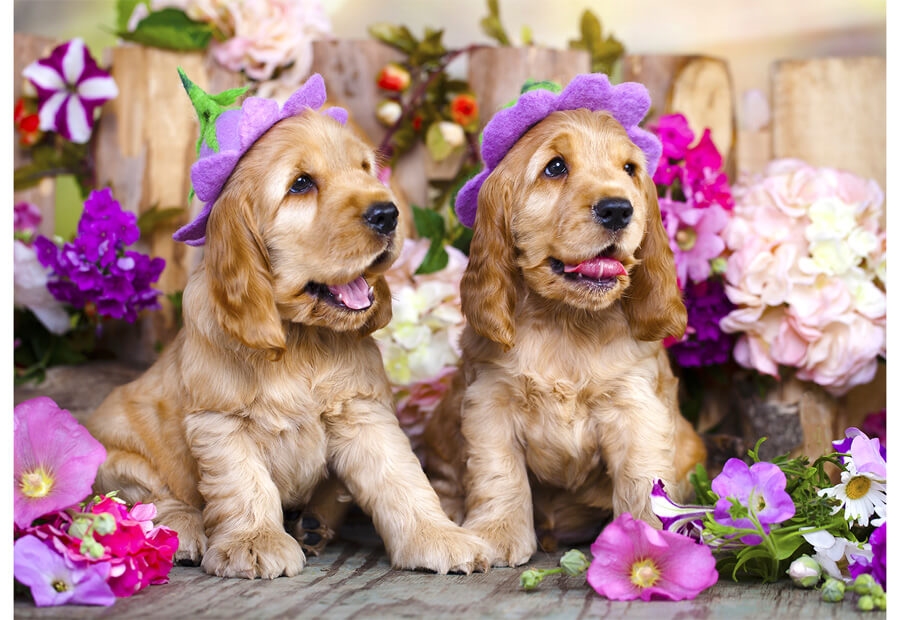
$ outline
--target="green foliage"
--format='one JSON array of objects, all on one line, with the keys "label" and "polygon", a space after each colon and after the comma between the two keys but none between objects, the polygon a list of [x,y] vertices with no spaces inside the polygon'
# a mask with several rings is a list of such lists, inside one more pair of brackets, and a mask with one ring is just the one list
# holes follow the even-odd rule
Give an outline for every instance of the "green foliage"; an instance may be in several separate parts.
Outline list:
[{"label": "green foliage", "polygon": [[137,220],[137,225],[140,231],[141,238],[146,239],[156,230],[160,227],[173,223],[175,219],[186,212],[183,207],[173,207],[161,208],[156,204],[139,216]]},{"label": "green foliage", "polygon": [[417,270],[416,274],[425,274],[438,272],[448,265],[449,256],[444,248],[444,238],[446,234],[446,226],[444,218],[438,212],[413,205],[412,208],[414,221],[417,233],[422,238],[430,239],[431,244],[427,253]]},{"label": "green foliage", "polygon": [[[174,8],[165,8],[160,10],[152,12],[145,18],[139,22],[135,30],[131,32],[122,27],[122,13],[119,14],[119,28],[117,35],[124,40],[148,46],[179,51],[192,51],[205,50],[210,44],[213,34],[213,26],[192,20],[182,11]],[[132,9],[137,5],[130,0],[123,0],[126,5],[132,4]]]},{"label": "green foliage", "polygon": [[[497,41],[498,45],[503,46],[511,46],[512,44],[501,22],[500,15],[499,4],[498,0],[487,0],[488,14],[479,22],[484,33],[489,37]],[[528,37],[530,41],[530,31],[528,31]]]},{"label": "green foliage", "polygon": [[32,382],[39,383],[45,379],[47,368],[57,365],[77,364],[85,361],[95,345],[95,333],[80,316],[73,317],[73,328],[63,336],[49,332],[30,310],[15,308],[14,313],[14,337],[17,343],[13,351],[14,371],[14,385],[20,385]]},{"label": "green foliage", "polygon": [[28,150],[30,161],[14,169],[14,190],[18,191],[34,187],[43,179],[70,174],[74,176],[78,183],[83,195],[87,194],[93,185],[93,168],[91,164],[92,158],[88,157],[89,145],[69,142],[57,134],[47,133],[40,141]]},{"label": "green foliage", "polygon": [[601,22],[590,10],[585,10],[582,15],[580,25],[581,38],[569,42],[570,48],[585,50],[591,55],[591,72],[599,72],[609,75],[613,74],[616,64],[625,52],[623,44],[612,35],[604,37]]}]

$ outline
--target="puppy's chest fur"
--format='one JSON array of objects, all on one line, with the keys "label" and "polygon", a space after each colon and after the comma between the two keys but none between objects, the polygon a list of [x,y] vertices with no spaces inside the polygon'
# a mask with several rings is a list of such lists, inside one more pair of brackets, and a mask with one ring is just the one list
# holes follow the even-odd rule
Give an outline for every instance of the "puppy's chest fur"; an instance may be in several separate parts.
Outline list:
[{"label": "puppy's chest fur", "polygon": [[523,338],[521,331],[516,346],[506,353],[511,377],[517,377],[512,385],[512,396],[519,421],[517,432],[525,447],[525,456],[529,469],[542,481],[573,490],[584,484],[597,469],[603,467],[602,441],[619,433],[623,417],[635,414],[626,410],[636,399],[636,390],[646,391],[646,387],[656,381],[656,350],[659,345],[620,338],[611,339],[599,329],[582,329],[561,333],[566,327],[555,326],[549,329],[532,329]]}]

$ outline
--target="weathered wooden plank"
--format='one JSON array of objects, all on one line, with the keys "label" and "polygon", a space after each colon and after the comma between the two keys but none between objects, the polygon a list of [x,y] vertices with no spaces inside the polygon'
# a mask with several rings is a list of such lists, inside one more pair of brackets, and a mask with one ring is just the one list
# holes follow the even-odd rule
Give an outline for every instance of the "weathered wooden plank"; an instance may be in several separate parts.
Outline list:
[{"label": "weathered wooden plank", "polygon": [[482,129],[496,112],[519,95],[523,84],[528,80],[552,80],[564,86],[577,75],[590,72],[590,58],[588,52],[581,50],[558,49],[539,46],[513,47],[478,47],[469,54],[468,65],[468,81],[476,96],[480,114],[480,122]]},{"label": "weathered wooden plank", "polygon": [[802,60],[786,60],[775,63],[772,73],[773,158],[797,157],[813,165],[841,168],[867,178],[874,178],[884,189],[886,177],[886,57],[828,57]]},{"label": "weathered wooden plank", "polygon": [[[439,575],[418,571],[392,570],[380,542],[370,539],[333,544],[319,557],[312,558],[299,576],[268,581],[217,578],[204,574],[199,567],[174,567],[168,584],[151,586],[132,597],[118,600],[112,608],[78,607],[35,608],[29,601],[18,599],[14,604],[15,618],[52,618],[56,619],[125,618],[130,620],[170,618],[590,618],[662,620],[682,618],[726,618],[730,620],[787,619],[801,618],[838,619],[857,612],[852,603],[834,604],[823,602],[819,591],[794,588],[786,579],[774,584],[738,584],[726,579],[689,601],[616,602],[601,598],[579,577],[554,576],[545,580],[538,589],[526,593],[518,585],[522,568],[497,568],[488,572],[469,575]],[[540,569],[557,565],[561,553],[550,554],[538,553],[529,565]],[[866,615],[874,619],[885,618],[885,612]]]},{"label": "weathered wooden plank", "polygon": [[723,158],[725,171],[733,177],[736,167],[736,140],[735,99],[728,64],[724,59],[694,55],[626,55],[623,59],[623,80],[641,82],[648,88],[653,105],[644,124],[653,124],[662,114],[683,113],[698,139],[706,127],[710,129],[712,139]]}]

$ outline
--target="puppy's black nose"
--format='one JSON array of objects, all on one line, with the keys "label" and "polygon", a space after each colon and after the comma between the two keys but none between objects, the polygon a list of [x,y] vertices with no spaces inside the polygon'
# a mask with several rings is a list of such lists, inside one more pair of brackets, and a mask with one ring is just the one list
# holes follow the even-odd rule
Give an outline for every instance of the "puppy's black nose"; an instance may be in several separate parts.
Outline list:
[{"label": "puppy's black nose", "polygon": [[627,199],[621,198],[605,198],[593,205],[592,208],[595,218],[607,229],[613,231],[619,230],[627,226],[631,220],[633,213],[633,208],[631,204]]},{"label": "puppy's black nose", "polygon": [[365,212],[363,216],[368,226],[380,234],[391,234],[397,227],[399,211],[393,202],[378,202],[372,204]]}]

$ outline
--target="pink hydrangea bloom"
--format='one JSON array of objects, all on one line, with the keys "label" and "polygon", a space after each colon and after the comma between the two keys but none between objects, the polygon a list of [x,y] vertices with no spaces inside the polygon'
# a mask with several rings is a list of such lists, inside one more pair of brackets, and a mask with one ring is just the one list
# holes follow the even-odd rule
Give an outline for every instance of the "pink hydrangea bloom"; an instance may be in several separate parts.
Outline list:
[{"label": "pink hydrangea bloom", "polygon": [[62,409],[49,397],[36,397],[15,406],[13,426],[14,450],[14,517],[15,525],[21,528],[30,526],[38,517],[66,508],[84,499],[90,492],[99,466],[106,458],[106,449],[66,410]]},{"label": "pink hydrangea bloom", "polygon": [[886,354],[885,233],[881,225],[884,194],[876,183],[836,169],[816,168],[797,160],[772,161],[763,174],[747,180],[735,188],[736,205],[723,237],[730,252],[725,275],[727,296],[738,307],[719,323],[723,330],[740,335],[734,353],[739,364],[778,377],[780,366],[795,368],[797,378],[814,382],[838,397],[854,386],[872,381],[880,358]]},{"label": "pink hydrangea bloom", "polygon": [[693,599],[702,591],[714,585],[719,579],[711,549],[691,538],[674,532],[657,530],[645,522],[633,519],[629,513],[623,513],[606,527],[591,546],[592,560],[586,575],[587,581],[598,594],[612,600],[680,600]]}]

